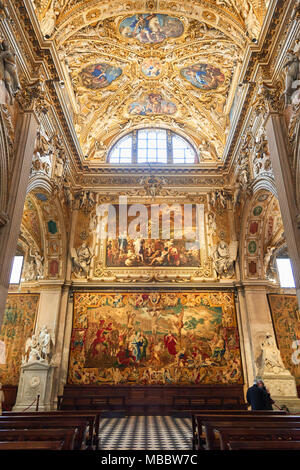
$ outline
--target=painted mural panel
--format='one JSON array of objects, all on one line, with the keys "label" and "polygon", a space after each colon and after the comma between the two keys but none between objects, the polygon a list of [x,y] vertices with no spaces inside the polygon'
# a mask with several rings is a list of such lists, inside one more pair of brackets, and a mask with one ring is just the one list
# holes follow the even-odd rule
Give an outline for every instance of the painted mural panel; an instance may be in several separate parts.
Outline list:
[{"label": "painted mural panel", "polygon": [[296,350],[300,348],[295,345],[295,341],[300,340],[300,313],[296,295],[273,294],[269,294],[268,297],[276,336],[277,342],[283,362],[287,368],[295,378],[297,385],[300,385],[300,364],[297,364]]},{"label": "painted mural panel", "polygon": [[6,364],[0,364],[0,381],[6,385],[18,385],[20,368],[22,355],[24,355],[24,350],[26,341],[33,333],[38,306],[39,294],[8,294],[2,327],[0,333],[0,340],[5,343],[6,355]]},{"label": "painted mural panel", "polygon": [[[120,229],[118,224],[120,209],[119,205],[114,205],[116,216],[117,226],[115,238],[108,238],[106,246],[106,266],[111,267],[197,267],[200,265],[200,250],[198,245],[192,241],[196,240],[198,231],[196,218],[196,209],[195,204],[192,208],[192,216],[190,222],[190,226],[184,219],[184,214],[183,205],[179,205],[173,206],[174,211],[169,211],[169,205],[161,205],[161,211],[160,215],[154,216],[151,205],[146,205],[148,216],[145,222],[147,226],[140,226],[141,233],[148,234],[148,237],[134,239],[127,235],[120,233]],[[133,222],[136,216],[128,216],[127,223],[127,234],[130,234],[130,226]],[[154,239],[153,235],[156,231],[158,237]],[[163,224],[163,220],[168,220],[169,223]],[[179,216],[181,223],[177,224]],[[198,223],[204,223],[201,219]]]},{"label": "painted mural panel", "polygon": [[233,293],[223,292],[177,293],[78,293],[74,293],[74,313],[69,364],[68,383],[77,384],[179,384],[224,384],[243,383],[242,369]]},{"label": "painted mural panel", "polygon": [[83,85],[90,89],[99,89],[104,88],[108,86],[122,74],[122,70],[120,67],[116,67],[105,63],[101,63],[93,65],[87,67],[81,71],[81,77]]},{"label": "painted mural panel", "polygon": [[122,20],[119,26],[119,32],[123,37],[136,39],[143,44],[150,44],[159,43],[168,38],[178,38],[183,34],[184,30],[183,23],[177,18],[168,15],[152,13],[154,14],[136,14]]},{"label": "painted mural panel", "polygon": [[213,90],[218,88],[225,81],[225,77],[219,68],[206,64],[199,63],[188,67],[183,68],[180,70],[180,74],[193,85],[198,88],[205,90]]},{"label": "painted mural panel", "polygon": [[144,97],[141,101],[137,101],[130,104],[128,108],[128,113],[134,115],[171,115],[176,113],[177,109],[176,104],[172,102],[167,101],[163,98],[161,94],[157,93],[150,93]]}]

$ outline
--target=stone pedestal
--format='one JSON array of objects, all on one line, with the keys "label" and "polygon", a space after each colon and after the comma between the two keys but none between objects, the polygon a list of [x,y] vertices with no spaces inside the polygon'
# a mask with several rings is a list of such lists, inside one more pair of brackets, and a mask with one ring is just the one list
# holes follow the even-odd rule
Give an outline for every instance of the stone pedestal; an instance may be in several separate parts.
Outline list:
[{"label": "stone pedestal", "polygon": [[[271,397],[275,402],[276,405],[280,407],[285,404],[288,407],[289,411],[293,413],[300,412],[300,400],[297,395],[297,391],[296,384],[295,380],[288,370],[286,370],[279,373],[280,374],[265,373],[261,376],[267,389],[269,390]],[[276,408],[273,404],[273,409],[277,409]]]},{"label": "stone pedestal", "polygon": [[[51,395],[53,378],[54,374],[55,366],[38,361],[35,361],[21,366],[21,370],[16,403],[12,411],[35,411],[36,407],[36,402],[30,407],[39,394],[39,411],[48,411],[54,409],[53,402]],[[30,408],[26,410],[29,406]]]}]

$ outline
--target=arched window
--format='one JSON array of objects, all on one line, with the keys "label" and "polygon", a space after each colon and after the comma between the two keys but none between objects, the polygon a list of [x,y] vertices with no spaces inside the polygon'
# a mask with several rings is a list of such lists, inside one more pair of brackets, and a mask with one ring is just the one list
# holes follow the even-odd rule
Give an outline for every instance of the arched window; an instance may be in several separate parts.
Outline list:
[{"label": "arched window", "polygon": [[117,141],[108,154],[108,162],[114,164],[126,164],[130,163],[137,164],[193,164],[198,162],[197,153],[191,144],[183,137],[169,130],[157,128],[148,128],[131,132]]}]

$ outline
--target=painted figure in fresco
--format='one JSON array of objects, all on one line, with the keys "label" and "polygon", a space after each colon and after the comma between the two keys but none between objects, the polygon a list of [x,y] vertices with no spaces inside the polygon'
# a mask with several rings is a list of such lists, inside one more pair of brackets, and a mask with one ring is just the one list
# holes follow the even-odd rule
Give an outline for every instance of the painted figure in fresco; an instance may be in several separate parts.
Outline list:
[{"label": "painted figure in fresco", "polygon": [[198,88],[206,90],[210,90],[218,88],[224,81],[225,77],[223,73],[217,68],[211,66],[207,64],[196,64],[191,66],[183,68],[180,72],[182,76],[192,84]]},{"label": "painted figure in fresco", "polygon": [[174,335],[170,332],[166,335],[164,337],[164,343],[170,355],[174,356],[177,354],[176,347],[177,341]]},{"label": "painted figure in fresco", "polygon": [[211,343],[212,354],[211,358],[218,361],[221,361],[225,353],[225,340],[217,333],[215,333],[214,337]]},{"label": "painted figure in fresco", "polygon": [[136,14],[123,20],[120,25],[119,30],[122,36],[129,38],[133,38],[137,39],[142,43],[158,43],[169,37],[171,38],[178,37],[183,33],[183,25],[179,19],[171,17],[167,15],[159,14]]},{"label": "painted figure in fresco", "polygon": [[122,74],[122,69],[105,63],[101,63],[94,65],[90,66],[82,70],[81,75],[82,82],[85,87],[92,89],[100,89],[108,86]]},{"label": "painted figure in fresco", "polygon": [[177,110],[176,106],[173,102],[169,102],[163,99],[162,95],[158,93],[150,93],[145,97],[144,101],[135,102],[131,103],[128,110],[129,114],[138,115],[147,115],[156,114],[154,115],[160,114],[167,115],[174,114]]}]

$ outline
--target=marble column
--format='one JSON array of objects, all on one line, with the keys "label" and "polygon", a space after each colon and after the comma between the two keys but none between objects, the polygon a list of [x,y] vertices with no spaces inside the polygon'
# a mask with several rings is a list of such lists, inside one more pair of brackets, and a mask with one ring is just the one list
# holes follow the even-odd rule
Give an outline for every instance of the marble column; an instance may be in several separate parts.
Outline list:
[{"label": "marble column", "polygon": [[33,111],[19,113],[15,139],[14,166],[12,171],[9,189],[7,212],[9,220],[0,230],[0,327],[2,323],[9,285],[12,264],[16,251],[23,211],[33,154],[37,131],[38,123],[37,119]]},{"label": "marble column", "polygon": [[280,112],[269,112],[265,126],[269,145],[269,149],[278,197],[284,229],[285,238],[287,243],[288,250],[292,265],[298,301],[300,306],[300,230],[297,225],[297,214],[296,197],[294,184],[288,150],[288,139],[285,121]]}]

